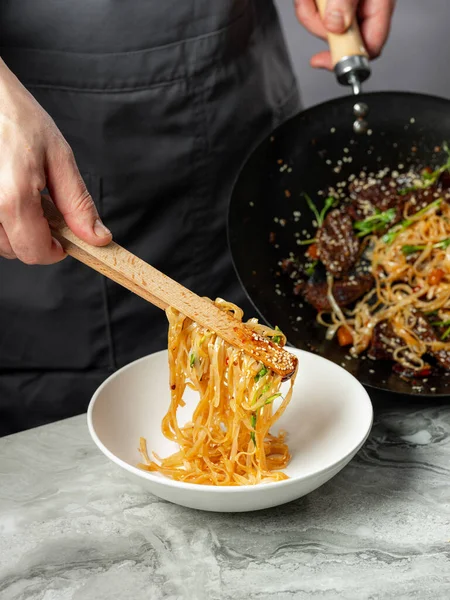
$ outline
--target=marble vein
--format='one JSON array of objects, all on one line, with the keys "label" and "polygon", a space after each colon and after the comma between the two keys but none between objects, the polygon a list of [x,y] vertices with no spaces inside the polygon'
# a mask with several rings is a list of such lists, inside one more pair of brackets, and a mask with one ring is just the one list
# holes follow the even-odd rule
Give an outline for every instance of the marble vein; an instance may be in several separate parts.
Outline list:
[{"label": "marble vein", "polygon": [[305,498],[269,511],[234,515],[197,512],[159,500],[107,461],[90,440],[83,416],[5,438],[0,440],[0,600],[240,600],[293,599],[348,600],[449,599],[450,595],[450,410],[449,406],[411,407],[404,402],[378,411],[371,436],[356,458],[333,480]]}]

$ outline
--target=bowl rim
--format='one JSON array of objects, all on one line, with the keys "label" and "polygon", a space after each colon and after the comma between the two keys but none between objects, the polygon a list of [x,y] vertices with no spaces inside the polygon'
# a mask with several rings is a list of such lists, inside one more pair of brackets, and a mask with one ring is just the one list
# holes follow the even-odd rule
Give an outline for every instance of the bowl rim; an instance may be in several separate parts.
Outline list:
[{"label": "bowl rim", "polygon": [[343,372],[345,376],[351,378],[358,387],[361,395],[361,401],[365,403],[369,413],[368,423],[364,434],[359,443],[342,457],[319,470],[297,476],[292,476],[285,480],[251,485],[235,486],[217,486],[209,484],[199,484],[173,480],[165,476],[157,475],[134,466],[118,457],[105,446],[96,433],[93,421],[93,413],[96,402],[101,393],[115,378],[119,376],[125,371],[155,355],[167,354],[167,349],[152,353],[129,363],[111,374],[95,391],[90,401],[87,412],[87,423],[89,432],[94,442],[102,452],[106,456],[113,462],[129,472],[155,484],[190,491],[208,493],[238,493],[242,494],[285,487],[323,475],[330,471],[334,471],[341,463],[344,467],[361,448],[368,438],[372,428],[374,415],[372,402],[369,395],[363,385],[350,373],[332,361],[311,352],[300,349],[287,347],[286,349],[296,354],[312,356],[315,360],[324,361]]}]

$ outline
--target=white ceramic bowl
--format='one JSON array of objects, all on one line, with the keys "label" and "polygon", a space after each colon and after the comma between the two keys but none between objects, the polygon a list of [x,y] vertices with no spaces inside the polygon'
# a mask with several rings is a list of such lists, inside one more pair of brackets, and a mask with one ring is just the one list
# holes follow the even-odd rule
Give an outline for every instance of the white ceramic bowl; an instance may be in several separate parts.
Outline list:
[{"label": "white ceramic bowl", "polygon": [[[299,357],[299,372],[290,404],[275,428],[287,430],[287,441],[293,458],[285,471],[290,478],[285,481],[241,487],[214,487],[173,481],[161,475],[143,471],[135,466],[141,459],[138,451],[139,439],[143,435],[147,440],[149,454],[153,449],[162,457],[176,451],[176,445],[164,438],[161,432],[161,421],[169,405],[168,366],[167,352],[163,351],[143,358],[124,367],[108,378],[95,393],[90,403],[87,416],[89,431],[95,443],[106,456],[135,477],[139,477],[152,493],[171,502],[192,508],[211,511],[230,512],[250,511],[276,506],[296,499],[319,487],[341,470],[362,446],[370,431],[373,414],[371,402],[363,386],[344,369],[321,357],[299,350],[291,350]],[[196,401],[195,392],[188,392],[186,396],[187,403],[180,413],[182,419],[188,420]]]}]

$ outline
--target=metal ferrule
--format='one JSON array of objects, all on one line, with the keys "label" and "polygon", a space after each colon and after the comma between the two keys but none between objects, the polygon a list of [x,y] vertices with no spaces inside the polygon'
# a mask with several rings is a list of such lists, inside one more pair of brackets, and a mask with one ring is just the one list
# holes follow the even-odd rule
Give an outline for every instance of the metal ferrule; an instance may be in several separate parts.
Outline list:
[{"label": "metal ferrule", "polygon": [[334,67],[334,71],[339,84],[352,86],[354,94],[359,94],[361,91],[361,83],[369,77],[371,72],[369,61],[366,56],[356,55],[342,58]]}]

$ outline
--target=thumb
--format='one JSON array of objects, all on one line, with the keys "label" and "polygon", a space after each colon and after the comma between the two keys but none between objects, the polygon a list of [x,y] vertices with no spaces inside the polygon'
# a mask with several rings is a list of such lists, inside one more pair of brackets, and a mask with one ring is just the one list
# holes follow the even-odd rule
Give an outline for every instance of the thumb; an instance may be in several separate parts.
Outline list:
[{"label": "thumb", "polygon": [[92,245],[101,246],[108,244],[112,240],[112,235],[108,228],[102,223],[94,202],[79,172],[73,153],[69,147],[59,148],[57,154],[48,153],[47,160],[47,187],[53,201],[63,216],[68,226],[79,238]]},{"label": "thumb", "polygon": [[349,28],[354,18],[359,1],[360,0],[328,0],[323,19],[324,25],[329,32],[338,34],[343,33]]}]

